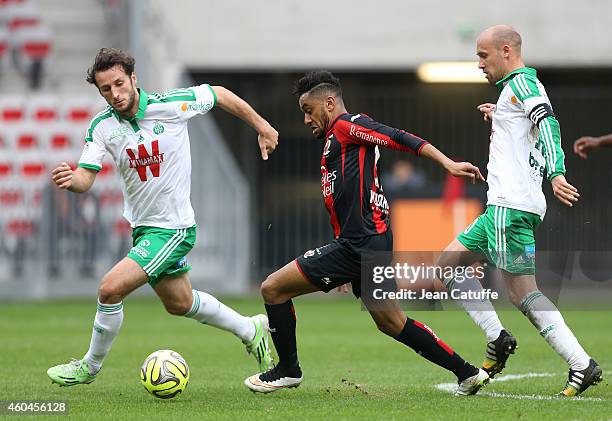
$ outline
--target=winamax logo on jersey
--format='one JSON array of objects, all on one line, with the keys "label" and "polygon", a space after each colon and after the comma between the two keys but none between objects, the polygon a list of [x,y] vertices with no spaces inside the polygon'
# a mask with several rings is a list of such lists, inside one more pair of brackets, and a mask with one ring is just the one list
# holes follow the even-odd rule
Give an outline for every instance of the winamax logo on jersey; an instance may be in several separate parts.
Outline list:
[{"label": "winamax logo on jersey", "polygon": [[164,153],[159,152],[159,140],[154,140],[151,144],[152,148],[152,152],[150,155],[144,144],[138,144],[138,157],[136,157],[136,151],[126,147],[126,152],[130,158],[129,164],[131,168],[135,168],[137,171],[140,179],[143,183],[147,181],[147,167],[149,167],[153,177],[159,177],[160,173],[160,165],[164,160]]}]

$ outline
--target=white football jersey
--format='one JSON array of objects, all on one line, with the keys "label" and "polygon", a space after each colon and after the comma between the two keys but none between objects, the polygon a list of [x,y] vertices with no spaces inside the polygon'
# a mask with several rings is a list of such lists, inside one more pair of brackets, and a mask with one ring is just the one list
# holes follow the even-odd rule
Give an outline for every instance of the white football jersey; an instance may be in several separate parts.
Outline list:
[{"label": "white football jersey", "polygon": [[553,121],[554,128],[549,121],[542,121],[539,127],[532,121],[537,119],[538,108],[532,113],[535,107],[546,104],[552,108],[544,87],[537,78],[535,70],[530,68],[521,68],[512,72],[496,84],[501,90],[493,115],[489,155],[487,183],[489,187],[487,204],[507,207],[537,214],[543,219],[546,211],[546,201],[542,189],[542,178],[565,173],[564,157],[561,147],[557,121]]},{"label": "white football jersey", "polygon": [[110,106],[95,116],[87,129],[85,143],[79,166],[99,171],[107,152],[111,155],[120,176],[124,200],[124,216],[132,226],[149,226],[170,229],[188,228],[195,224],[194,213],[190,200],[191,168],[190,148],[187,124],[191,117],[208,112],[216,103],[215,93],[208,84],[184,89],[177,89],[158,94],[148,94],[141,88],[138,112],[134,118],[128,120],[123,118]]}]

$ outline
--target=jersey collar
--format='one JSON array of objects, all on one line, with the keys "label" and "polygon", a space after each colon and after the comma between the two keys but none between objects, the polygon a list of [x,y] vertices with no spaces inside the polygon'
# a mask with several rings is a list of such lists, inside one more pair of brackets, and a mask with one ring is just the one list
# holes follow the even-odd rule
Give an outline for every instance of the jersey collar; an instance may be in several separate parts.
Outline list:
[{"label": "jersey collar", "polygon": [[330,125],[326,132],[325,138],[327,138],[333,129],[333,128],[338,120],[344,115],[348,114],[348,112],[344,112],[336,117]]},{"label": "jersey collar", "polygon": [[116,116],[118,120],[125,120],[131,122],[140,119],[144,118],[144,116],[148,103],[148,93],[141,88],[137,88],[139,93],[139,104],[137,112],[134,118],[124,118],[113,108],[112,112]]},{"label": "jersey collar", "polygon": [[524,73],[534,77],[536,77],[537,73],[535,69],[533,68],[527,67],[523,67],[514,70],[509,73],[496,83],[496,85],[500,90],[504,87],[506,82],[507,82],[516,75],[522,73]]}]

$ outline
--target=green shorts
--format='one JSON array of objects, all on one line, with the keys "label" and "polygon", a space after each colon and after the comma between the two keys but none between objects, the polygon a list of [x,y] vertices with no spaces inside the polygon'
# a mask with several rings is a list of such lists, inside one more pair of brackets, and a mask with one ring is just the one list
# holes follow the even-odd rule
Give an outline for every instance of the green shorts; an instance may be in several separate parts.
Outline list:
[{"label": "green shorts", "polygon": [[134,228],[132,233],[133,245],[127,256],[137,262],[149,276],[149,283],[153,288],[164,276],[172,276],[187,272],[192,268],[187,263],[186,256],[195,245],[196,237],[196,225],[189,228],[181,229],[166,229],[154,227],[142,226]]},{"label": "green shorts", "polygon": [[512,274],[535,274],[535,230],[541,222],[539,215],[532,213],[494,205],[488,205],[486,211],[481,215],[458,236],[457,240],[470,250],[485,255],[491,264]]}]

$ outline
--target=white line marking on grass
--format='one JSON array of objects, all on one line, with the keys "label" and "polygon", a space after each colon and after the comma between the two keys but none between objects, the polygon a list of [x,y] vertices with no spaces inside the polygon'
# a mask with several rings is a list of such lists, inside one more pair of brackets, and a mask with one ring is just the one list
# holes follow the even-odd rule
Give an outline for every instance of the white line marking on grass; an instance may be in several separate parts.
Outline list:
[{"label": "white line marking on grass", "polygon": [[[477,395],[501,398],[506,398],[524,400],[557,400],[581,402],[599,402],[608,401],[610,400],[594,397],[577,397],[569,399],[563,398],[556,396],[540,395],[534,394],[528,395],[508,393],[489,392],[482,390]],[[559,373],[526,373],[524,374],[513,374],[501,376],[491,380],[491,383],[501,382],[524,379],[525,378],[550,377],[559,376]],[[454,393],[457,387],[456,383],[441,383],[436,385],[436,388],[441,391],[449,393]]]}]

